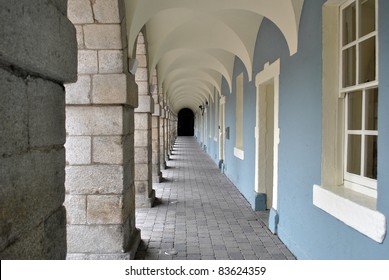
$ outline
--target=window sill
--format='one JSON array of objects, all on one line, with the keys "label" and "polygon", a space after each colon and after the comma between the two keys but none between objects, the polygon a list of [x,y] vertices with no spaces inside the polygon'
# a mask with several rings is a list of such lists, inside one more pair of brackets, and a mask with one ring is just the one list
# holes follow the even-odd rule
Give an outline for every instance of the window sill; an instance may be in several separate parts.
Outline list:
[{"label": "window sill", "polygon": [[240,160],[244,160],[244,151],[240,149],[235,147],[234,150],[234,156],[240,159]]},{"label": "window sill", "polygon": [[324,211],[358,231],[377,242],[382,243],[385,238],[386,232],[386,217],[381,213],[376,210],[376,199],[351,190],[343,187],[325,187],[314,185],[313,188],[313,204]]}]

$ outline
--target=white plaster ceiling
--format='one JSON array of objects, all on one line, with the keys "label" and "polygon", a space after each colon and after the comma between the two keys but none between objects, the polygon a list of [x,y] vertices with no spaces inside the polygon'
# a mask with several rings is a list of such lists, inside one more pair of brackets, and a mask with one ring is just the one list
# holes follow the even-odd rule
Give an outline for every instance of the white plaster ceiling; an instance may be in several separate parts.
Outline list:
[{"label": "white plaster ceiling", "polygon": [[180,109],[187,107],[195,111],[206,101],[213,102],[213,95],[215,91],[220,93],[222,78],[226,80],[231,91],[233,69],[235,58],[239,58],[245,67],[250,81],[252,77],[252,65],[257,34],[263,19],[267,18],[277,26],[285,37],[291,55],[297,52],[299,21],[304,0],[126,0],[127,27],[129,48],[128,54],[131,59],[136,57],[136,43],[137,37],[142,28],[146,26],[146,34],[149,72],[149,76],[157,69],[159,90],[165,93],[167,104],[173,112],[178,113]]}]

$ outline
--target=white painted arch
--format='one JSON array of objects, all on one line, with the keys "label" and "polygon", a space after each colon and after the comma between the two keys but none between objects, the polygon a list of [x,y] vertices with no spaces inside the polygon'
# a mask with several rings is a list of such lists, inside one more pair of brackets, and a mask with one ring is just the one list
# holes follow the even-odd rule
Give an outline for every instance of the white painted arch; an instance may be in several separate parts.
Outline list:
[{"label": "white painted arch", "polygon": [[[128,58],[134,58],[136,38],[140,30],[145,27],[147,36],[150,72],[157,67],[159,82],[159,88],[163,88],[170,101],[181,95],[181,91],[176,89],[185,83],[187,87],[193,87],[192,93],[203,92],[197,89],[199,79],[206,80],[220,92],[222,77],[226,80],[231,90],[234,60],[237,56],[243,63],[246,69],[249,80],[252,79],[252,66],[257,35],[263,19],[266,18],[274,23],[284,36],[291,55],[297,52],[298,46],[298,31],[300,18],[304,0],[241,0],[237,1],[215,0],[165,0],[161,1],[151,0],[125,0],[128,36]],[[179,110],[184,103],[176,102],[173,110]],[[200,93],[199,97],[205,100],[204,96]],[[183,81],[174,83],[178,80]],[[189,81],[193,78],[193,82]]]}]

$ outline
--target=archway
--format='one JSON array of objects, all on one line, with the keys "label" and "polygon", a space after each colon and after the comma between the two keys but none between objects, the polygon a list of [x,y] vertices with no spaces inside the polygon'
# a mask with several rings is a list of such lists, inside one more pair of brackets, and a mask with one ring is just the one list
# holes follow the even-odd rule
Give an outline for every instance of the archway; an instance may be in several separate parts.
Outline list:
[{"label": "archway", "polygon": [[194,114],[192,110],[187,108],[183,108],[185,109],[180,110],[178,116],[178,136],[194,136]]}]

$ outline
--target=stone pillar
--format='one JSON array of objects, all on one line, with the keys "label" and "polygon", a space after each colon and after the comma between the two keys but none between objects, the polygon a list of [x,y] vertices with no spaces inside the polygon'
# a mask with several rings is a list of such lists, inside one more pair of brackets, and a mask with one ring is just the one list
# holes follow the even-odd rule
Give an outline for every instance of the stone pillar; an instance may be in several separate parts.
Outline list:
[{"label": "stone pillar", "polygon": [[166,168],[165,149],[165,110],[164,110],[162,105],[159,106],[161,106],[160,117],[160,154],[159,152],[160,158],[160,164],[161,170],[165,170]]},{"label": "stone pillar", "polygon": [[143,34],[141,32],[138,36],[137,45],[137,58],[139,65],[135,75],[135,79],[139,89],[139,106],[135,110],[135,179],[136,201],[136,207],[145,208],[152,207],[155,199],[155,192],[152,188],[152,140],[151,115],[154,111],[154,102],[149,92],[149,85],[147,64],[146,51],[146,47]]},{"label": "stone pillar", "polygon": [[18,1],[1,1],[0,18],[0,174],[0,259],[66,259],[66,213],[63,204],[65,193],[64,183],[65,155],[64,145],[65,141],[65,98],[64,83],[77,81],[77,49],[75,29],[66,16],[66,0],[57,1],[20,0]]},{"label": "stone pillar", "polygon": [[164,134],[165,148],[164,153],[166,162],[170,160],[170,136],[169,138],[170,132],[170,128],[169,121],[170,113],[169,111],[165,111],[164,126],[164,130],[165,130]]},{"label": "stone pillar", "polygon": [[129,259],[134,258],[140,239],[140,232],[135,227],[134,156],[134,109],[137,105],[137,87],[133,76],[128,75],[127,54],[127,45],[124,32],[126,22],[123,11],[124,4],[122,0],[70,0],[68,6],[69,17],[77,28],[78,54],[78,82],[66,87],[66,128],[67,132],[66,151],[66,192],[68,259]]},{"label": "stone pillar", "polygon": [[177,123],[176,116],[172,114],[171,117],[170,121],[171,131],[171,151],[173,151],[174,146],[177,135]]},{"label": "stone pillar", "polygon": [[152,178],[154,183],[160,183],[162,180],[162,176],[160,158],[160,111],[159,98],[157,84],[158,84],[156,74],[154,74],[153,77],[153,83],[152,81],[153,86],[151,92],[153,97],[154,103],[154,112],[152,116]]}]

